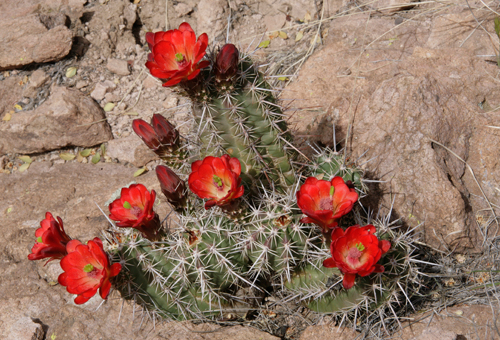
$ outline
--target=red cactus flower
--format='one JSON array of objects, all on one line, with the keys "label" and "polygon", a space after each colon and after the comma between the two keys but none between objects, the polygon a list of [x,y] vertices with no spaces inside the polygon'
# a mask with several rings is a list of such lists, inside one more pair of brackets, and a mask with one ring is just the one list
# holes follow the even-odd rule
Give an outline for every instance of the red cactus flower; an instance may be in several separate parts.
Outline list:
[{"label": "red cactus flower", "polygon": [[237,72],[238,68],[239,52],[235,45],[231,44],[225,44],[221,49],[217,56],[214,68],[216,79],[219,82],[226,80],[230,80]]},{"label": "red cactus flower", "polygon": [[76,240],[70,241],[67,245],[68,255],[63,258],[60,263],[64,273],[60,274],[58,278],[59,285],[66,286],[69,293],[78,295],[74,301],[77,304],[82,304],[86,302],[95,295],[98,289],[100,290],[100,295],[103,299],[107,298],[111,287],[110,278],[118,275],[122,267],[118,262],[110,266],[107,254],[104,252],[102,242],[99,238],[95,238],[84,245]]},{"label": "red cactus flower", "polygon": [[153,76],[162,79],[170,79],[162,85],[166,87],[175,85],[182,81],[194,79],[200,72],[201,69],[210,65],[209,61],[199,61],[204,57],[208,43],[208,37],[206,33],[201,34],[196,41],[196,36],[190,25],[184,21],[179,27],[179,29],[170,30],[166,32],[146,33],[146,40],[151,51],[146,62],[146,66],[150,71]]},{"label": "red cactus flower", "polygon": [[120,197],[114,201],[109,205],[110,215],[110,219],[117,221],[116,225],[119,227],[129,227],[137,229],[142,232],[145,237],[151,240],[157,240],[160,230],[160,222],[158,214],[154,212],[153,207],[156,196],[155,190],[149,192],[143,184],[133,184],[127,188],[122,188]]},{"label": "red cactus flower", "polygon": [[324,233],[327,233],[329,229],[335,228],[338,224],[338,220],[344,215],[351,211],[352,207],[356,203],[358,196],[354,188],[348,188],[341,176],[336,176],[331,181],[319,180],[314,177],[309,177],[296,194],[298,206],[307,217],[301,220],[302,223],[314,223],[318,225],[322,228]]},{"label": "red cactus flower", "polygon": [[179,133],[172,124],[161,115],[157,114],[154,114],[150,124],[141,119],[134,119],[132,126],[134,131],[144,142],[148,147],[160,156],[170,155],[175,150],[178,145],[179,139]]},{"label": "red cactus flower", "polygon": [[57,217],[58,223],[50,212],[46,212],[46,218],[40,222],[41,227],[36,230],[35,235],[37,239],[31,251],[32,253],[28,255],[28,260],[37,260],[45,258],[49,258],[47,263],[53,260],[62,258],[67,255],[66,244],[72,239],[64,232],[63,222],[61,218]]},{"label": "red cactus flower", "polygon": [[354,284],[356,274],[363,277],[375,272],[384,272],[384,266],[377,264],[383,254],[387,252],[391,246],[390,242],[385,240],[380,240],[373,234],[377,231],[373,225],[369,225],[362,227],[356,225],[350,227],[345,231],[340,228],[335,228],[332,232],[332,241],[330,247],[332,258],[324,259],[323,266],[329,268],[337,267],[344,275],[343,282],[343,288],[350,289]]},{"label": "red cactus flower", "polygon": [[187,199],[186,190],[186,186],[184,182],[169,168],[165,166],[156,166],[156,173],[161,187],[162,193],[166,196],[169,203],[173,205],[176,209],[185,207]]},{"label": "red cactus flower", "polygon": [[214,157],[210,156],[192,163],[191,167],[192,171],[189,177],[188,182],[189,187],[199,198],[211,198],[205,204],[205,209],[208,209],[215,205],[222,206],[228,205],[234,200],[242,196],[244,192],[244,188],[241,184],[241,179],[239,176],[241,172],[241,164],[237,158],[233,158],[228,155],[224,155],[221,157]]}]

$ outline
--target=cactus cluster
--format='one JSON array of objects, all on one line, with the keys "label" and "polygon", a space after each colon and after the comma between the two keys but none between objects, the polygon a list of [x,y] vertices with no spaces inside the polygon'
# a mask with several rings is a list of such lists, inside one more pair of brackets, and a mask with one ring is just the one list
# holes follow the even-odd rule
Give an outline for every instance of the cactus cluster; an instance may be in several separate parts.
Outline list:
[{"label": "cactus cluster", "polygon": [[[394,304],[412,305],[411,297],[419,292],[419,275],[412,257],[415,248],[412,244],[412,235],[386,219],[370,221],[370,215],[355,200],[368,194],[362,170],[347,161],[344,153],[325,148],[313,148],[314,154],[307,156],[294,147],[292,135],[287,127],[286,118],[266,77],[248,55],[242,55],[234,45],[228,44],[202,59],[207,45],[203,34],[197,41],[189,25],[183,23],[178,30],[148,34],[147,39],[152,52],[147,65],[153,75],[167,80],[165,86],[176,85],[193,103],[193,126],[189,135],[181,137],[175,128],[160,115],[154,115],[151,125],[142,120],[133,121],[133,129],[168,166],[158,166],[156,170],[162,189],[172,208],[163,226],[145,197],[153,200],[156,195],[134,185],[121,191],[121,197],[110,204],[110,218],[118,222],[107,231],[105,246],[113,262],[120,263],[122,270],[111,282],[124,298],[133,301],[158,317],[180,320],[187,319],[222,318],[229,313],[243,317],[249,312],[260,308],[266,296],[273,295],[277,304],[299,303],[318,313],[330,314],[359,329],[361,320],[381,322],[386,318],[397,320]],[[359,273],[352,288],[345,284],[347,275],[355,275],[342,268],[326,268],[323,262],[331,256],[332,229],[372,224],[378,232],[372,238],[382,245],[367,245],[378,251],[377,264]],[[327,193],[316,212],[308,213],[298,202],[298,193],[305,179]],[[359,242],[349,250],[346,259],[355,269],[363,260],[365,245]],[[306,203],[314,205],[309,196]]]},{"label": "cactus cluster", "polygon": [[[374,311],[391,308],[391,304],[404,298],[408,279],[417,274],[409,260],[413,250],[408,236],[378,223],[378,238],[392,241],[391,250],[380,260],[386,272],[358,278],[355,286],[348,290],[341,288],[342,274],[338,269],[325,268],[322,263],[329,255],[330,239],[316,225],[301,223],[302,211],[297,205],[296,194],[304,178],[332,179],[335,175],[350,183],[360,195],[367,195],[362,170],[346,162],[344,153],[323,148],[308,158],[295,148],[282,110],[266,77],[247,55],[240,55],[235,46],[229,44],[207,57],[212,68],[202,70],[195,79],[179,83],[181,90],[192,100],[194,124],[190,135],[169,144],[169,153],[157,152],[176,173],[177,178],[187,178],[192,163],[205,157],[227,155],[238,159],[241,165],[241,178],[245,193],[233,203],[206,210],[198,197],[186,190],[183,199],[188,202],[180,208],[173,203],[174,212],[168,218],[168,229],[162,239],[152,242],[135,231],[111,228],[109,241],[115,261],[119,261],[124,267],[115,285],[125,298],[133,300],[160,316],[176,319],[222,317],[228,313],[242,315],[259,307],[263,296],[274,293],[285,301],[299,302],[320,313],[337,313],[353,319],[368,318]],[[362,225],[370,223],[361,208],[357,208],[341,221],[340,227],[347,227],[350,220]],[[161,126],[154,116],[152,126]],[[137,121],[136,125],[149,125],[143,121]],[[172,159],[181,150],[183,156]],[[144,133],[137,132],[146,141]],[[159,150],[153,143],[152,150]]]}]

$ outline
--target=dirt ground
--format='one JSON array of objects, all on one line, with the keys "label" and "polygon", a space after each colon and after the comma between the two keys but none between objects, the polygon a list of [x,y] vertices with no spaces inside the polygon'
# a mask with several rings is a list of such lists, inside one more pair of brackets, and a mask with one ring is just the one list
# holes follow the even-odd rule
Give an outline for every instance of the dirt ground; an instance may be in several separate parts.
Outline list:
[{"label": "dirt ground", "polygon": [[[175,89],[162,87],[160,81],[150,75],[145,65],[149,51],[145,39],[146,32],[175,28],[186,20],[198,34],[207,32],[212,50],[229,40],[266,67],[274,86],[281,90],[279,98],[296,142],[305,153],[312,152],[307,143],[344,147],[374,182],[369,187],[375,198],[362,203],[381,212],[393,209],[393,215],[415,229],[420,241],[437,252],[449,256],[448,270],[464,279],[493,287],[498,286],[500,184],[500,69],[497,63],[500,43],[493,20],[500,15],[499,1],[322,0],[3,0],[0,4],[0,136],[0,259],[3,264],[0,268],[0,338],[11,339],[355,339],[360,334],[325,323],[295,324],[295,318],[261,319],[232,325],[189,322],[157,322],[129,303],[123,303],[116,291],[105,304],[97,298],[82,306],[74,305],[72,296],[56,283],[60,269],[57,263],[35,263],[27,260],[35,231],[47,210],[63,218],[69,235],[87,240],[99,235],[107,223],[95,204],[102,206],[116,190],[134,180],[160,191],[153,169],[161,162],[132,131],[132,119],[140,118],[149,121],[154,113],[162,114],[184,134],[189,130],[190,102]],[[494,289],[464,294],[463,284],[443,277],[440,302],[404,318],[399,332],[386,338],[399,339],[500,339],[497,304],[500,294]],[[470,270],[472,265],[492,270],[486,278],[466,274],[464,260]]]}]

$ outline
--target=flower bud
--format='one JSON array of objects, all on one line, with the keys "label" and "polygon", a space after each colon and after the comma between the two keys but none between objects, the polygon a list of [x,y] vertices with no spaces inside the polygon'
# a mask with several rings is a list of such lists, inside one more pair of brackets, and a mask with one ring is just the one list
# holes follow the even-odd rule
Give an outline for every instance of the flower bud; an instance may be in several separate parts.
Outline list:
[{"label": "flower bud", "polygon": [[186,204],[187,199],[185,182],[180,179],[171,169],[165,166],[156,166],[156,172],[161,188],[162,192],[166,197],[169,202],[175,209],[184,208]]},{"label": "flower bud", "polygon": [[134,119],[132,126],[134,131],[144,142],[148,147],[154,151],[158,149],[161,144],[152,126],[147,123],[141,119]]},{"label": "flower bud", "polygon": [[157,137],[161,144],[168,145],[176,145],[178,141],[179,136],[178,132],[172,124],[165,119],[162,115],[158,114],[154,114],[152,120],[152,125]]},{"label": "flower bud", "polygon": [[149,148],[161,157],[170,157],[178,148],[179,138],[179,134],[175,127],[162,116],[158,114],[154,114],[150,125],[141,119],[135,119],[132,125],[135,132],[145,143]]},{"label": "flower bud", "polygon": [[239,53],[237,48],[232,44],[225,44],[222,48],[218,54],[216,59],[215,66],[215,71],[216,79],[218,82],[231,80],[232,77],[235,76],[238,70]]}]

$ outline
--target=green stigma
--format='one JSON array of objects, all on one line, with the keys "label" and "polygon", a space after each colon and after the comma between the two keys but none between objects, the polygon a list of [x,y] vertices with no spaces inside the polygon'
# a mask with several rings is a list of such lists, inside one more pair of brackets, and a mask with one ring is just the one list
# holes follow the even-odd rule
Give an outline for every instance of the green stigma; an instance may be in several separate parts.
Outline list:
[{"label": "green stigma", "polygon": [[361,243],[359,243],[355,245],[356,248],[360,251],[361,251],[365,250],[365,246]]},{"label": "green stigma", "polygon": [[36,242],[40,243],[44,242],[42,240],[42,237],[38,237],[36,240]]},{"label": "green stigma", "polygon": [[123,203],[123,207],[126,209],[131,209],[132,206],[131,205],[128,201],[126,201]]},{"label": "green stigma", "polygon": [[333,186],[331,186],[330,191],[330,196],[334,196],[333,195],[335,191],[335,187]]},{"label": "green stigma", "polygon": [[94,267],[92,264],[88,264],[84,266],[83,271],[87,273],[91,273],[89,272],[93,271]]},{"label": "green stigma", "polygon": [[175,56],[175,60],[178,62],[182,62],[184,59],[184,57],[182,53],[176,53]]},{"label": "green stigma", "polygon": [[215,175],[213,177],[214,182],[216,183],[218,187],[222,187],[223,186],[221,178]]}]

